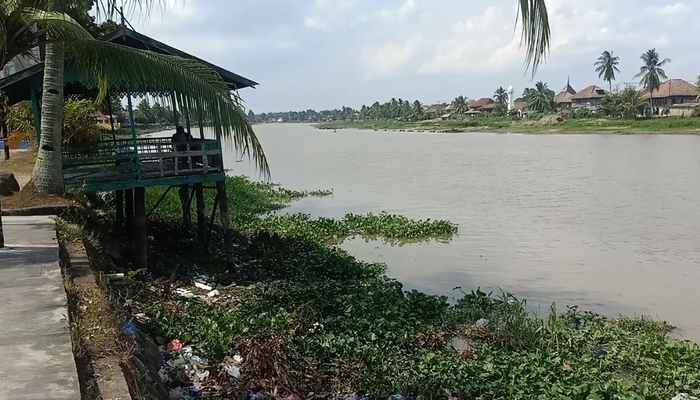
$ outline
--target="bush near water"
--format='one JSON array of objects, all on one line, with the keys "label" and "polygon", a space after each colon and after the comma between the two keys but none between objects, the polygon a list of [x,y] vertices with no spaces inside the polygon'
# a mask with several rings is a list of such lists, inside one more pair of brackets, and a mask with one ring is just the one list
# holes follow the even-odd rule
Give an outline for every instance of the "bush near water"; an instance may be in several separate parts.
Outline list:
[{"label": "bush near water", "polygon": [[[149,321],[142,327],[162,340],[180,339],[209,360],[214,372],[222,361],[238,355],[242,356],[241,381],[226,381],[242,394],[254,387],[271,396],[334,396],[353,393],[353,398],[384,398],[398,394],[410,398],[517,399],[669,399],[682,392],[700,396],[700,349],[696,344],[670,339],[668,324],[642,319],[606,318],[571,307],[561,311],[553,306],[547,318],[538,318],[527,311],[525,301],[506,294],[487,294],[478,290],[460,294],[457,302],[415,291],[405,291],[400,283],[384,275],[384,265],[360,262],[333,244],[345,235],[309,217],[292,216],[299,227],[289,231],[286,221],[268,213],[310,193],[290,191],[273,185],[253,183],[242,177],[227,180],[236,222],[253,229],[238,233],[233,250],[235,263],[226,264],[219,231],[205,250],[192,232],[173,222],[179,219],[175,198],[167,197],[157,219],[150,222],[154,236],[151,248],[154,262],[150,272],[137,271],[129,275],[143,289],[130,301],[136,311],[144,313]],[[345,217],[349,232],[412,239],[414,230],[400,231],[390,227],[404,217],[375,215],[367,218]],[[204,274],[219,285],[224,302],[175,296],[171,289]],[[429,221],[423,238],[450,233],[454,229],[432,229]],[[221,393],[205,392],[208,398],[226,398]],[[160,193],[153,191],[150,201],[154,203]],[[444,221],[437,226],[453,227]]]}]

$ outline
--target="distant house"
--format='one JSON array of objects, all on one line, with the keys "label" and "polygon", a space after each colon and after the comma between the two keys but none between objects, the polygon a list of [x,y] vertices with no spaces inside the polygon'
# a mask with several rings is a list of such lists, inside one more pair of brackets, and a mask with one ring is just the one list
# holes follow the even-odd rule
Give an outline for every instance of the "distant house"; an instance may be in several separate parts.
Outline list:
[{"label": "distant house", "polygon": [[494,110],[496,106],[496,102],[490,98],[479,98],[481,99],[468,101],[467,103],[469,110],[473,111],[490,112]]},{"label": "distant house", "polygon": [[572,108],[586,108],[595,111],[599,108],[603,98],[607,95],[607,91],[595,85],[591,85],[572,95],[571,98],[572,104]]},{"label": "distant house", "polygon": [[[659,88],[650,94],[647,90],[642,92],[642,96],[647,102],[652,96],[652,103],[657,113],[662,109],[672,111],[672,109],[681,110],[688,107],[680,107],[682,105],[690,103],[698,103],[698,87],[695,85],[682,79],[671,79],[661,84]],[[694,109],[694,106],[689,107]],[[679,107],[673,107],[674,105]]]},{"label": "distant house", "polygon": [[572,107],[573,100],[573,96],[577,94],[576,90],[571,86],[568,80],[565,88],[555,96],[554,101],[557,109],[566,109]]}]

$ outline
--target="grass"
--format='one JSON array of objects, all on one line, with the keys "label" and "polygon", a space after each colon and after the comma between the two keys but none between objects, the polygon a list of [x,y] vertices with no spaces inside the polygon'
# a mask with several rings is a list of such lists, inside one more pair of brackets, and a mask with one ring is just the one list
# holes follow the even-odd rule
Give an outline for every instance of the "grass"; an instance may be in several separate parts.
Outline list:
[{"label": "grass", "polygon": [[673,117],[652,119],[626,120],[599,118],[566,119],[560,122],[548,120],[532,120],[514,121],[508,117],[484,116],[473,118],[419,121],[417,122],[390,120],[364,121],[338,121],[320,124],[319,129],[336,129],[351,128],[362,129],[455,132],[479,130],[485,130],[501,132],[545,133],[680,133],[700,133],[700,118],[693,118]]},{"label": "grass", "polygon": [[[475,291],[462,294],[456,303],[416,291],[405,291],[401,284],[385,275],[383,265],[362,262],[327,242],[326,226],[302,217],[299,230],[314,234],[285,234],[276,223],[236,233],[232,264],[226,261],[218,229],[208,247],[201,244],[192,231],[174,223],[178,215],[167,216],[164,208],[159,218],[151,222],[151,270],[128,273],[135,288],[129,303],[149,319],[142,329],[165,340],[179,338],[210,361],[211,376],[225,376],[220,363],[233,355],[243,358],[241,380],[221,379],[203,394],[205,398],[238,398],[252,386],[281,399],[292,394],[302,397],[356,393],[378,400],[398,393],[409,398],[512,399],[630,399],[667,400],[679,393],[700,394],[700,346],[669,338],[669,325],[644,319],[607,318],[570,307],[561,310],[554,306],[545,319],[528,313],[525,301],[506,294],[492,294]],[[269,214],[303,193],[233,177],[226,184],[239,198],[236,220],[269,218]],[[392,230],[385,227],[413,226],[409,220],[374,215],[344,222],[355,229],[388,235]],[[222,291],[218,298],[185,298],[175,295],[172,288],[191,285],[192,279],[203,274]],[[111,227],[109,221],[92,221],[91,226]],[[407,236],[402,230],[396,236]]]}]

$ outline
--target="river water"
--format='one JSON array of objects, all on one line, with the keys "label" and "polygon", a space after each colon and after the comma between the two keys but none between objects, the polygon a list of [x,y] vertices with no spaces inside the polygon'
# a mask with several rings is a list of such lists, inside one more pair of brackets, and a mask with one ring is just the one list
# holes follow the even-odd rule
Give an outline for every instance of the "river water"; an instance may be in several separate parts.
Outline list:
[{"label": "river water", "polygon": [[[668,321],[679,327],[678,334],[700,341],[700,136],[668,135],[530,135],[483,133],[441,134],[415,133],[391,133],[356,130],[321,131],[306,125],[276,124],[255,126],[268,157],[274,181],[295,189],[332,188],[333,197],[305,199],[294,204],[291,211],[321,216],[339,216],[349,212],[371,212],[386,211],[421,218],[445,218],[459,225],[459,234],[448,243],[434,242],[394,246],[355,238],[342,246],[362,260],[386,263],[388,274],[412,288],[453,297],[459,295],[453,288],[492,290],[501,289],[526,298],[534,310],[545,310],[554,301],[561,307],[571,304],[612,316],[618,315],[645,316]],[[227,154],[225,163],[232,173],[257,177],[247,161],[239,161],[234,154]]]}]

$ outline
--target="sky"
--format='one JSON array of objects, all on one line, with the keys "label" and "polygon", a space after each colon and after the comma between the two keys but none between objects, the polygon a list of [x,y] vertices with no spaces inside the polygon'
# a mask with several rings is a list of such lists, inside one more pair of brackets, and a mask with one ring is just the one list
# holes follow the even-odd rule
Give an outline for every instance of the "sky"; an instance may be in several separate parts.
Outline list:
[{"label": "sky", "polygon": [[547,0],[552,34],[551,53],[534,78],[524,71],[519,32],[515,28],[517,9],[516,0],[166,0],[147,16],[132,15],[129,20],[138,31],[259,82],[259,87],[240,91],[247,107],[257,112],[336,108],[346,105],[354,107],[392,98],[418,99],[424,103],[448,102],[459,94],[471,98],[490,97],[498,86],[513,86],[517,94],[540,79],[557,91],[564,87],[568,76],[576,90],[591,84],[604,85],[593,70],[593,62],[603,50],[611,50],[621,58],[621,72],[616,80],[620,85],[637,82],[641,52],[655,47],[662,56],[673,59],[666,69],[670,77],[695,81],[700,73],[700,53],[698,49],[700,0]]}]

